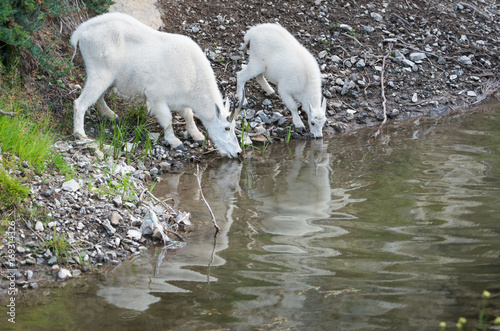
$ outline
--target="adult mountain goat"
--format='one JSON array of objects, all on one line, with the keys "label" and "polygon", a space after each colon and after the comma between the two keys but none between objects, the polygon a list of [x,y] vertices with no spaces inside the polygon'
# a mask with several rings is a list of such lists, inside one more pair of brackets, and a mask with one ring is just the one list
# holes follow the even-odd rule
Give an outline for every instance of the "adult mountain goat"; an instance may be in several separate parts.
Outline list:
[{"label": "adult mountain goat", "polygon": [[150,113],[154,114],[165,131],[164,139],[174,148],[183,148],[182,142],[175,136],[172,127],[172,117],[171,110],[179,111],[186,121],[187,130],[195,141],[204,141],[204,136],[197,128],[193,119],[193,112],[203,123],[220,154],[236,158],[241,151],[234,129],[235,124],[231,119],[229,100],[224,103],[218,88],[212,68],[204,53],[196,43],[186,36],[156,31],[132,17],[121,13],[111,13],[98,16],[83,23],[72,34],[70,41],[76,52],[79,45],[86,69],[87,79],[81,95],[74,102],[74,135],[79,138],[86,138],[84,130],[84,115],[88,108],[95,103],[101,114],[114,121],[118,117],[106,104],[103,97],[108,88],[113,87],[116,92],[124,97],[145,99]]},{"label": "adult mountain goat", "polygon": [[298,114],[298,107],[295,100],[299,101],[303,110],[307,115],[310,130],[314,137],[322,137],[322,129],[326,120],[325,114],[326,108],[326,100],[322,98],[322,92],[320,72],[317,62],[311,54],[284,28],[276,24],[267,23],[255,26],[248,30],[244,37],[244,42],[242,50],[249,46],[249,62],[237,75],[237,93],[240,104],[246,103],[244,96],[244,87],[246,82],[254,77],[268,95],[274,95],[274,91],[265,78],[277,85],[279,95],[286,106],[291,112],[294,126],[300,130],[304,130],[304,125]]}]

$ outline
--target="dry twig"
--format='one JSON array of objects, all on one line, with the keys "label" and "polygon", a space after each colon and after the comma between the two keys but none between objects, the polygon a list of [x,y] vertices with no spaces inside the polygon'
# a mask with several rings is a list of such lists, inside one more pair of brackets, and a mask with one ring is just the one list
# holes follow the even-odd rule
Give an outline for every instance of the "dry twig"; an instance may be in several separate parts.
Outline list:
[{"label": "dry twig", "polygon": [[16,113],[14,112],[6,112],[1,109],[0,110],[0,114],[10,116],[12,117],[16,115]]},{"label": "dry twig", "polygon": [[212,217],[212,221],[216,230],[216,234],[215,232],[216,236],[220,230],[220,228],[217,224],[215,216],[211,208],[205,198],[202,190],[201,183],[201,176],[199,172],[199,167],[197,164],[197,172],[198,173],[194,174],[197,178],[198,183],[201,197],[204,202],[209,210],[210,213]]},{"label": "dry twig", "polygon": [[387,102],[385,95],[385,91],[384,87],[385,83],[384,82],[385,62],[387,57],[391,54],[392,48],[392,44],[390,44],[389,47],[387,54],[383,57],[382,68],[380,83],[381,87],[381,94],[383,101],[382,103],[384,120],[382,122],[377,131],[372,137],[372,138],[376,138],[382,131],[382,129],[387,120],[386,102]]},{"label": "dry twig", "polygon": [[465,7],[468,7],[475,11],[488,20],[492,21],[493,20],[491,16],[488,14],[484,12],[475,6],[471,4],[464,2],[460,2],[456,5],[461,5]]}]

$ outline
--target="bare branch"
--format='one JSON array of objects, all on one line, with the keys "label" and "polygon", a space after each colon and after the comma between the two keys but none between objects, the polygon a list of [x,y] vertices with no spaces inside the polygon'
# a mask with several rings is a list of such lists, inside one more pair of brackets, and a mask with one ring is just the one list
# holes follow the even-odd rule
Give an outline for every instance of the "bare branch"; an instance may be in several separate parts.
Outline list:
[{"label": "bare branch", "polygon": [[386,55],[383,57],[382,68],[380,83],[381,87],[381,94],[383,101],[382,103],[384,120],[383,121],[379,127],[377,131],[372,137],[372,138],[376,138],[382,131],[382,129],[387,120],[386,102],[387,102],[385,95],[385,90],[384,86],[385,86],[384,80],[385,64],[386,58],[391,54],[392,48],[392,44],[389,44],[389,49]]},{"label": "bare branch", "polygon": [[198,173],[194,174],[197,178],[198,183],[201,197],[204,202],[209,210],[210,213],[212,217],[212,221],[216,230],[216,235],[220,232],[220,228],[217,224],[217,222],[214,214],[210,206],[206,200],[203,193],[201,185],[201,176],[199,170],[199,165],[197,165],[197,172]]},{"label": "bare branch", "polygon": [[14,112],[6,112],[1,109],[0,110],[0,114],[10,116],[12,117],[16,115],[16,113]]}]

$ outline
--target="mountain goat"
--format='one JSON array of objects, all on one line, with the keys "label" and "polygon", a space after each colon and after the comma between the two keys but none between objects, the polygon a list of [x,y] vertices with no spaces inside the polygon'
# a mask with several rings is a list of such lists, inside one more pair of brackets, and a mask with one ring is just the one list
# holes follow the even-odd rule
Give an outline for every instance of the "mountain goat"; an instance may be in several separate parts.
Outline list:
[{"label": "mountain goat", "polygon": [[279,95],[291,113],[294,126],[300,130],[304,130],[304,125],[298,114],[298,107],[295,100],[299,101],[308,118],[309,128],[314,137],[322,137],[322,129],[326,120],[325,114],[326,108],[326,100],[322,98],[322,92],[320,70],[314,57],[284,28],[276,24],[267,23],[255,26],[249,29],[244,37],[244,43],[240,50],[245,49],[249,44],[249,64],[237,73],[237,93],[240,105],[246,103],[244,95],[244,86],[247,81],[255,77],[258,83],[268,95],[274,95],[274,91],[265,78],[277,85]]},{"label": "mountain goat", "polygon": [[117,115],[107,106],[103,98],[106,91],[112,87],[120,95],[145,100],[149,111],[156,116],[157,120],[165,130],[164,139],[174,148],[183,149],[182,143],[174,134],[172,127],[172,117],[171,110],[179,111],[186,121],[187,131],[195,141],[204,141],[204,136],[197,128],[193,118],[193,112],[203,123],[220,154],[236,158],[241,151],[234,129],[235,124],[229,110],[230,104],[228,100],[224,103],[216,82],[210,63],[199,46],[187,36],[156,31],[128,15],[120,13],[109,13],[92,18],[79,26],[72,35],[70,41],[76,52],[79,45],[86,69],[87,79],[81,95],[74,102],[74,133],[77,138],[86,138],[84,130],[84,114],[94,102],[102,115],[112,120],[117,119]]}]

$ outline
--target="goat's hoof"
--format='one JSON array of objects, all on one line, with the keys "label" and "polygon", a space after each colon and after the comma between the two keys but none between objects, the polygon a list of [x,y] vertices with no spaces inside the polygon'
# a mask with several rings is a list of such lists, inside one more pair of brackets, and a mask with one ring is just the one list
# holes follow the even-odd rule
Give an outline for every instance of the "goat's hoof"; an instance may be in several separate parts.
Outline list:
[{"label": "goat's hoof", "polygon": [[304,126],[298,126],[300,127],[295,126],[295,131],[299,133],[304,133],[306,131]]},{"label": "goat's hoof", "polygon": [[173,149],[180,151],[186,151],[186,149],[183,144],[181,144],[176,147]]},{"label": "goat's hoof", "polygon": [[89,138],[84,133],[74,132],[73,135],[76,141],[77,140],[88,140]]},{"label": "goat's hoof", "polygon": [[203,146],[203,145],[205,142],[205,140],[195,140],[194,142],[198,144],[199,146]]},{"label": "goat's hoof", "polygon": [[269,99],[270,98],[273,98],[277,96],[276,92],[272,92],[274,93],[268,94]]}]

